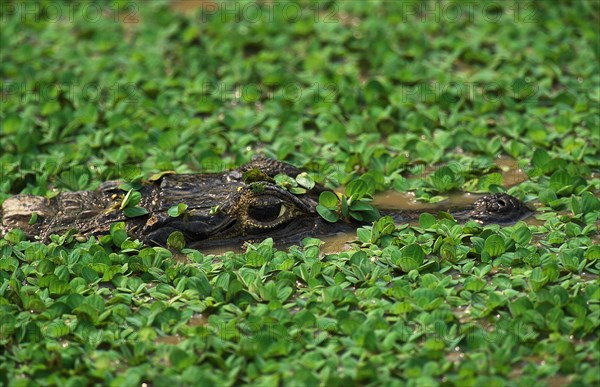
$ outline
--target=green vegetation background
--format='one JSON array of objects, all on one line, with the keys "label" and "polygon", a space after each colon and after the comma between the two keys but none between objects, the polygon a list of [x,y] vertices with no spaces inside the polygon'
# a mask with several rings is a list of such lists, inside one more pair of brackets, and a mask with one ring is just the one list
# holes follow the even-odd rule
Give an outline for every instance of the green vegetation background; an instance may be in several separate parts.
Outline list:
[{"label": "green vegetation background", "polygon": [[[470,385],[597,384],[599,380],[598,212],[600,120],[599,1],[525,2],[426,3],[381,1],[263,3],[260,9],[250,2],[206,3],[193,13],[177,12],[167,1],[118,1],[93,3],[1,2],[0,71],[2,85],[0,144],[0,201],[19,192],[50,196],[61,190],[93,189],[106,180],[170,170],[182,173],[218,170],[244,163],[257,151],[307,169],[333,188],[366,173],[377,189],[414,190],[421,200],[438,201],[454,189],[482,192],[502,190],[503,179],[493,161],[500,153],[518,160],[529,179],[509,192],[538,204],[540,224],[508,227],[465,225],[424,217],[418,227],[394,227],[385,220],[358,231],[358,242],[340,254],[321,254],[319,240],[308,239],[304,246],[278,252],[270,242],[248,247],[248,253],[214,257],[187,250],[184,263],[166,249],[147,248],[134,241],[77,241],[67,234],[48,244],[24,241],[17,231],[0,240],[0,383],[8,385],[107,383],[113,385],[155,384],[320,384],[375,383]],[[446,165],[430,175],[424,173],[430,165]]]}]

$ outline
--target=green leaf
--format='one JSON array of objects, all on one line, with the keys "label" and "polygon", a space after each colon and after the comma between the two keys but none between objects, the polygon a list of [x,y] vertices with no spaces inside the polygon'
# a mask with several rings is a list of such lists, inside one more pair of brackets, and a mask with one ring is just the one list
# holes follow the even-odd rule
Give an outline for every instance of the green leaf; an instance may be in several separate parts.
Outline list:
[{"label": "green leaf", "polygon": [[3,314],[0,320],[0,339],[5,340],[9,338],[16,330],[19,324],[18,325],[17,319],[13,316],[9,314]]},{"label": "green leaf", "polygon": [[357,179],[350,182],[346,188],[345,191],[346,196],[351,197],[353,201],[360,199],[366,195],[369,190],[369,186],[363,179]]},{"label": "green leaf", "polygon": [[337,142],[346,137],[346,132],[345,128],[340,122],[334,122],[324,128],[323,129],[323,138],[329,142],[333,143]]},{"label": "green leaf", "polygon": [[549,187],[557,193],[562,192],[570,192],[572,189],[572,179],[570,175],[565,171],[559,170],[554,173],[551,177],[549,183]]},{"label": "green leaf", "polygon": [[7,241],[15,245],[20,242],[26,240],[26,236],[24,232],[22,230],[18,229],[14,229],[10,231],[3,237],[6,241]]},{"label": "green leaf", "polygon": [[53,272],[55,268],[55,264],[51,261],[47,259],[41,259],[39,264],[38,267],[38,272],[45,274],[49,274]]},{"label": "green leaf", "polygon": [[314,181],[306,172],[301,172],[303,173],[298,174],[296,178],[296,182],[301,186],[309,190],[310,190],[315,186],[315,182]]},{"label": "green leaf", "polygon": [[576,196],[572,196],[571,199],[571,210],[574,215],[578,215],[582,213],[581,208],[580,202],[578,198]]},{"label": "green leaf", "polygon": [[275,183],[279,186],[283,188],[289,189],[291,187],[295,187],[298,183],[298,182],[289,176],[285,174],[277,174],[274,178]]},{"label": "green leaf", "polygon": [[50,293],[50,294],[57,295],[61,295],[66,294],[70,291],[70,287],[69,286],[65,281],[57,279],[54,279],[50,284],[48,288]]},{"label": "green leaf", "polygon": [[521,225],[523,226],[518,227],[513,231],[512,238],[517,244],[522,245],[526,245],[531,241],[532,235],[531,231],[529,229],[526,225]]},{"label": "green leaf", "polygon": [[99,277],[96,271],[89,267],[84,267],[82,270],[82,274],[81,274],[84,280],[88,283],[90,283],[96,281]]},{"label": "green leaf", "polygon": [[359,201],[355,202],[354,201],[350,207],[351,211],[372,211],[375,207],[367,202]]},{"label": "green leaf", "polygon": [[282,302],[286,300],[291,296],[294,291],[291,287],[287,286],[280,288],[277,291],[277,298]]},{"label": "green leaf", "polygon": [[568,271],[573,272],[577,272],[578,270],[579,261],[578,258],[570,254],[567,254],[563,252],[559,254],[559,259],[563,267]]},{"label": "green leaf", "polygon": [[265,257],[255,250],[250,250],[246,255],[246,261],[248,266],[253,267],[260,267],[266,262]]},{"label": "green leaf", "polygon": [[213,216],[219,213],[220,211],[220,205],[215,205],[210,208],[209,214],[212,216]]},{"label": "green leaf", "polygon": [[366,202],[358,201],[360,202],[354,202],[350,207],[350,215],[355,219],[359,221],[366,222],[371,222],[377,220],[380,216],[379,211],[372,205]]},{"label": "green leaf", "polygon": [[529,282],[533,290],[536,291],[543,287],[547,282],[548,281],[548,277],[544,275],[543,270],[539,267],[535,267],[532,271],[530,276],[529,278]]},{"label": "green leaf", "polygon": [[488,253],[491,257],[495,257],[499,256],[504,253],[506,249],[504,240],[500,235],[494,234],[488,237],[485,241],[484,247],[484,251]]},{"label": "green leaf", "polygon": [[585,254],[585,258],[590,261],[600,259],[600,246],[598,245],[593,245],[595,246],[590,246],[587,250]]},{"label": "green leaf", "polygon": [[45,333],[48,337],[56,339],[65,336],[69,334],[69,329],[62,320],[54,320],[47,325],[45,329]]},{"label": "green leaf", "polygon": [[79,317],[83,319],[86,319],[92,322],[92,323],[96,323],[98,319],[99,315],[99,313],[97,309],[86,303],[81,303],[77,308],[73,309],[73,313],[77,315]]},{"label": "green leaf", "polygon": [[540,202],[546,205],[557,200],[557,198],[556,194],[553,190],[545,189],[546,190],[541,190],[539,193],[539,198]]},{"label": "green leaf", "polygon": [[475,277],[473,276],[474,277],[469,277],[464,281],[464,285],[465,289],[474,292],[478,292],[482,290],[486,285],[486,281],[485,281],[480,278]]},{"label": "green leaf", "polygon": [[419,223],[422,228],[428,228],[435,224],[436,222],[436,218],[432,214],[426,213],[422,213],[419,217]]},{"label": "green leaf", "polygon": [[122,210],[128,206],[130,201],[132,197],[132,193],[135,191],[133,189],[129,189],[129,190],[125,196],[122,200],[119,210]]},{"label": "green leaf", "polygon": [[502,173],[493,172],[495,173],[490,173],[480,178],[477,187],[479,191],[485,191],[489,192],[491,187],[496,186],[503,186],[504,183]]},{"label": "green leaf", "polygon": [[327,221],[333,223],[338,221],[339,219],[339,215],[335,212],[320,204],[318,205],[317,205],[316,209],[320,216]]},{"label": "green leaf", "polygon": [[315,325],[317,320],[316,319],[313,313],[309,310],[303,309],[293,316],[294,323],[301,327],[306,327],[310,328],[310,327]]},{"label": "green leaf", "polygon": [[185,213],[188,208],[188,205],[184,203],[180,203],[176,205],[169,208],[168,211],[169,216],[173,217],[175,218],[180,216]]},{"label": "green leaf", "polygon": [[585,214],[600,210],[600,199],[596,198],[591,192],[587,191],[581,195],[580,204],[580,210],[582,214]]},{"label": "green leaf", "polygon": [[178,231],[174,231],[168,236],[167,241],[167,246],[172,249],[179,251],[183,249],[184,248],[186,243],[185,238],[182,232]]},{"label": "green leaf", "polygon": [[350,211],[350,217],[360,222],[365,222],[364,212],[358,212]]},{"label": "green leaf", "polygon": [[298,187],[291,187],[288,189],[290,193],[297,195],[302,194],[304,194],[308,191],[304,188]]},{"label": "green leaf", "polygon": [[196,290],[203,297],[208,297],[212,292],[212,287],[209,281],[204,272],[199,272],[196,277],[190,277],[188,283],[190,288]]},{"label": "green leaf", "polygon": [[125,230],[118,229],[111,233],[112,238],[113,242],[116,246],[120,247],[124,241],[128,238],[128,236]]},{"label": "green leaf", "polygon": [[124,222],[115,222],[110,225],[109,232],[112,236],[117,230],[126,230],[126,226]]},{"label": "green leaf", "polygon": [[403,271],[407,273],[411,271],[419,268],[423,263],[425,255],[421,246],[417,244],[413,244],[403,247],[400,251],[400,256],[397,263]]},{"label": "green leaf", "polygon": [[163,176],[168,175],[174,174],[178,173],[176,171],[168,170],[169,171],[164,171],[154,174],[148,179],[150,182],[154,182],[160,180]]},{"label": "green leaf", "polygon": [[358,229],[357,230],[357,236],[360,242],[365,243],[367,243],[371,241],[371,237],[372,231],[371,229],[364,228],[360,228]]},{"label": "green leaf", "polygon": [[347,219],[349,216],[349,209],[347,197],[344,194],[341,198],[341,212],[343,217]]},{"label": "green leaf", "polygon": [[195,359],[193,355],[176,347],[173,347],[170,352],[169,359],[170,363],[175,369],[179,370],[183,370],[190,367],[194,364]]},{"label": "green leaf", "polygon": [[527,297],[522,297],[515,300],[515,301],[508,304],[511,314],[515,317],[522,316],[528,311],[534,308],[531,302]]},{"label": "green leaf", "polygon": [[129,218],[142,216],[148,214],[149,212],[148,210],[142,207],[136,206],[132,207],[128,207],[123,210],[123,214],[127,217],[129,217]]},{"label": "green leaf", "polygon": [[433,173],[430,177],[431,182],[434,187],[440,192],[446,192],[458,187],[459,187],[462,182],[462,179],[459,179],[452,169],[446,166],[444,166]]},{"label": "green leaf", "polygon": [[324,207],[328,209],[333,210],[337,209],[338,205],[338,198],[333,192],[329,191],[325,191],[320,194],[319,199],[319,204]]},{"label": "green leaf", "polygon": [[18,129],[22,122],[23,122],[19,117],[15,115],[11,115],[11,116],[5,118],[2,124],[2,130],[6,135],[10,134],[14,134],[18,132]]},{"label": "green leaf", "polygon": [[539,148],[534,151],[534,153],[532,159],[532,163],[534,166],[539,168],[543,170],[546,164],[548,164],[551,160],[550,156],[548,154],[544,149],[539,149]]},{"label": "green leaf", "polygon": [[131,195],[131,197],[128,206],[136,206],[141,200],[142,196],[140,192],[138,191],[133,191]]},{"label": "green leaf", "polygon": [[32,212],[31,216],[28,222],[29,225],[32,225],[36,223],[38,219],[38,216],[36,211]]}]

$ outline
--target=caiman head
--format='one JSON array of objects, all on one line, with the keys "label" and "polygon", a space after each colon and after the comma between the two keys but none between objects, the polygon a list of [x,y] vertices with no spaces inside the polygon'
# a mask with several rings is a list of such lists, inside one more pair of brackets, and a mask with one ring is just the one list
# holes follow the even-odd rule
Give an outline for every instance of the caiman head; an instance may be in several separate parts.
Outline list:
[{"label": "caiman head", "polygon": [[[473,220],[479,223],[486,224],[490,223],[505,224],[509,224],[514,223],[523,218],[529,215],[532,211],[518,199],[505,193],[497,193],[484,196],[476,201],[469,210],[461,211],[465,220]],[[461,220],[461,216],[457,214],[455,218]]]},{"label": "caiman head", "polygon": [[[313,188],[302,194],[294,194],[276,184],[273,179],[278,174],[286,174],[294,179],[301,171],[291,165],[262,157],[258,157],[239,169],[215,175],[178,175],[166,176],[156,195],[161,202],[159,211],[153,212],[138,236],[147,243],[164,245],[171,232],[180,231],[184,236],[189,247],[200,247],[240,243],[244,241],[270,237],[281,243],[292,243],[301,241],[304,237],[322,235],[350,229],[349,224],[331,224],[322,219],[316,211],[319,195],[325,188],[317,183]],[[184,216],[173,218],[168,216],[165,211],[169,206],[176,205],[178,201],[185,202],[189,209]],[[210,183],[206,180],[209,176],[213,179]]]}]

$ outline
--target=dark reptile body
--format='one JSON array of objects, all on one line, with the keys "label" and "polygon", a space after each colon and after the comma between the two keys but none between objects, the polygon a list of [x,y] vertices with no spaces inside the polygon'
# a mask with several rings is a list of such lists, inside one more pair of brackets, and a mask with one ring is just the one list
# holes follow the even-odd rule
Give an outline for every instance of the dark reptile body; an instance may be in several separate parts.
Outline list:
[{"label": "dark reptile body", "polygon": [[[13,228],[21,228],[28,237],[48,241],[50,234],[61,233],[74,228],[83,236],[108,234],[112,222],[124,221],[131,237],[139,239],[148,244],[165,245],[168,237],[174,231],[181,231],[190,247],[225,245],[269,236],[280,243],[298,242],[306,236],[321,236],[348,231],[357,226],[342,222],[333,224],[325,221],[315,211],[319,195],[325,188],[319,185],[305,194],[294,195],[269,181],[260,181],[258,188],[243,181],[243,173],[256,168],[271,178],[282,172],[294,178],[301,171],[288,164],[260,157],[238,169],[216,174],[197,174],[165,175],[158,181],[143,185],[140,191],[142,198],[138,205],[147,209],[151,214],[128,219],[118,208],[124,193],[117,182],[104,182],[97,191],[64,192],[51,199],[28,195],[19,195],[8,199],[4,202],[0,216],[2,223],[0,230],[3,234]],[[529,215],[530,210],[517,199],[507,194],[494,194],[483,197],[467,208],[447,208],[458,221],[474,220],[483,223],[511,224]],[[285,207],[282,215],[273,221],[258,221],[250,215],[262,206],[279,204]],[[398,222],[405,222],[418,216],[418,212],[382,210],[382,213],[390,215]],[[188,207],[185,214],[176,218],[168,216],[167,209],[184,202]],[[28,225],[32,212],[38,213],[38,221],[32,225]],[[217,206],[221,209],[215,213],[210,210]]]}]

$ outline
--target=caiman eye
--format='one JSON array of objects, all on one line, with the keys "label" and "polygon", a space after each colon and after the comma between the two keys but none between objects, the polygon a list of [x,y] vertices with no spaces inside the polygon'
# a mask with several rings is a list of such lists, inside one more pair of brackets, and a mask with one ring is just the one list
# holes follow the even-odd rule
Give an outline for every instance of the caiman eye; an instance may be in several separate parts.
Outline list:
[{"label": "caiman eye", "polygon": [[252,219],[259,222],[272,222],[281,216],[285,214],[287,208],[281,203],[273,203],[275,204],[257,205],[250,205],[248,208],[248,216]]},{"label": "caiman eye", "polygon": [[254,232],[263,231],[274,230],[287,224],[307,214],[313,214],[316,204],[309,198],[299,197],[290,193],[282,188],[268,182],[247,185],[239,189],[226,208],[225,213],[239,222],[239,227],[245,233],[250,234]]},{"label": "caiman eye", "polygon": [[274,195],[260,195],[249,200],[244,210],[245,225],[260,229],[271,229],[289,221],[293,217],[294,211],[293,212],[294,205],[286,203],[282,198]]}]

